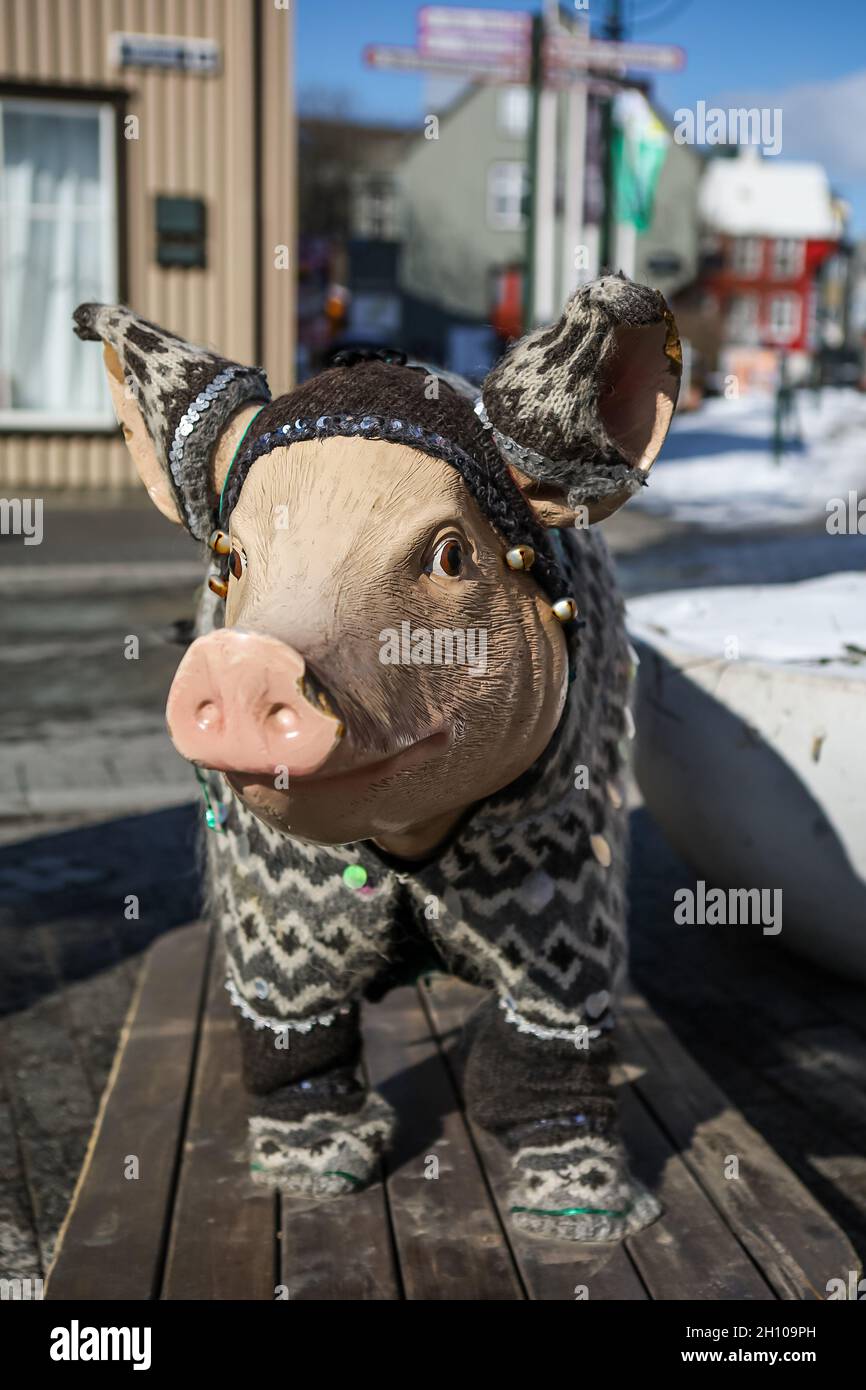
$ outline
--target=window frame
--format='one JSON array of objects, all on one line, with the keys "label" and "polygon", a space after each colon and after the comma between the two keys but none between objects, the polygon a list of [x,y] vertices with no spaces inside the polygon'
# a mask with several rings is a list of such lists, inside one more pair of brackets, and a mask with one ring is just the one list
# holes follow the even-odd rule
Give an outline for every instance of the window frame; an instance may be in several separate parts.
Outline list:
[{"label": "window frame", "polygon": [[734,236],[731,248],[730,271],[739,278],[757,280],[762,276],[764,257],[764,246],[762,237],[750,235]]},{"label": "window frame", "polygon": [[[803,273],[805,256],[805,244],[802,238],[790,237],[774,238],[771,259],[772,278],[779,283],[799,279]],[[782,245],[787,248],[795,248],[795,255],[791,257],[791,268],[784,270],[779,269],[779,249]]]},{"label": "window frame", "polygon": [[[122,124],[129,94],[126,90],[81,88],[2,82],[0,86],[0,168],[3,160],[3,137],[2,112],[4,108],[38,109],[49,114],[79,115],[96,106],[99,129],[100,183],[109,192],[100,211],[99,223],[104,232],[107,257],[99,298],[109,302],[125,301],[126,266],[123,251],[125,244],[125,168]],[[117,420],[110,406],[104,413],[80,413],[0,407],[0,435],[19,434],[58,434],[111,435],[118,430]]]},{"label": "window frame", "polygon": [[[757,290],[737,290],[728,298],[724,318],[724,333],[727,341],[737,346],[754,346],[760,344],[761,330],[761,308],[760,295]],[[738,323],[741,319],[743,331],[740,331]]]},{"label": "window frame", "polygon": [[[488,227],[493,231],[522,232],[526,230],[527,221],[523,211],[523,192],[526,186],[528,175],[528,167],[525,160],[513,159],[497,159],[488,164],[486,186],[486,218]],[[494,214],[494,193],[495,171],[505,168],[521,170],[521,195],[517,218],[514,220]]]},{"label": "window frame", "polygon": [[[519,83],[511,83],[500,88],[497,93],[496,108],[496,127],[499,138],[516,141],[527,141],[531,124],[531,98],[529,88]],[[518,92],[526,103],[526,113],[519,130],[515,129],[515,122],[507,118],[507,110],[509,103],[513,102]]]},{"label": "window frame", "polygon": [[[800,338],[803,332],[803,304],[801,296],[793,290],[781,290],[771,294],[768,298],[766,309],[766,334],[773,345],[786,346]],[[773,323],[774,308],[782,303],[794,308],[791,317],[791,331],[787,334],[781,333]]]}]

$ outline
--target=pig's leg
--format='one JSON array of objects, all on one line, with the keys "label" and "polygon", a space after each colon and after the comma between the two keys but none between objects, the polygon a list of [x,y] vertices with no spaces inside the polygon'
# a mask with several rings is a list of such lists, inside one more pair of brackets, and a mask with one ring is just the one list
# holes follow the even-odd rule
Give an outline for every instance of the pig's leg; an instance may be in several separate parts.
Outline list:
[{"label": "pig's leg", "polygon": [[656,1199],[631,1176],[617,1128],[616,1102],[609,1075],[615,1052],[609,1036],[591,1040],[586,1048],[561,1039],[541,1039],[508,1023],[496,997],[489,997],[467,1024],[465,1086],[468,1110],[477,1122],[496,1135],[510,1152],[516,1181],[509,1198],[514,1223],[541,1236],[588,1241],[610,1241],[629,1235],[654,1221],[662,1209]]},{"label": "pig's leg", "polygon": [[361,1045],[357,1005],[348,1014],[337,1014],[329,1025],[316,1024],[308,1031],[257,1029],[239,1014],[244,1083],[253,1100],[250,1122],[251,1170],[254,1181],[302,1195],[334,1195],[361,1188],[376,1176],[379,1156],[393,1131],[393,1111],[381,1097],[368,1091],[359,1076]]}]

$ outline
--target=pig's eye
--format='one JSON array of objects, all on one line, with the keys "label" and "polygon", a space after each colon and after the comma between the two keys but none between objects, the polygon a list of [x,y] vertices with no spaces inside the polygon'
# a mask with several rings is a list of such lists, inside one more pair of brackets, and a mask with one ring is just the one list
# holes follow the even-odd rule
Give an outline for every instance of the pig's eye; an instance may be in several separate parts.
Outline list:
[{"label": "pig's eye", "polygon": [[459,541],[453,537],[442,541],[437,547],[433,555],[429,572],[433,574],[451,578],[459,577],[464,567],[464,555],[462,547]]},{"label": "pig's eye", "polygon": [[234,578],[239,580],[242,576],[247,566],[247,559],[244,551],[242,547],[233,546],[229,559],[229,569]]}]

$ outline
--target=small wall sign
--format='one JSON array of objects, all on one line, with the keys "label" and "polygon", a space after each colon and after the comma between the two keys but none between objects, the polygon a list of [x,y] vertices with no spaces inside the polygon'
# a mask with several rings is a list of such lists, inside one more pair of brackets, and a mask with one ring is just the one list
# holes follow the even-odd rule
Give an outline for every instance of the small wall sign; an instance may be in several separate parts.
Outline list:
[{"label": "small wall sign", "polygon": [[109,37],[109,61],[114,67],[156,69],[187,72],[203,75],[214,75],[220,71],[220,46],[215,40],[204,38],[174,37],[127,33],[112,33]]}]

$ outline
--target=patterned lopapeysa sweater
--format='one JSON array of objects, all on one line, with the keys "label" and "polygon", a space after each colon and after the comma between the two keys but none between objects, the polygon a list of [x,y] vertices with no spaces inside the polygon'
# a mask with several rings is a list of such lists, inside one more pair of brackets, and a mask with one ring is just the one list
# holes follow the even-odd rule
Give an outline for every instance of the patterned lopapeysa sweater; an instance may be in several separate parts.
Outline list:
[{"label": "patterned lopapeysa sweater", "polygon": [[[585,1026],[591,1036],[611,1025],[610,1002],[625,961],[627,840],[621,768],[632,723],[627,701],[633,667],[619,598],[604,542],[596,532],[581,530],[559,536],[558,545],[586,625],[569,637],[571,686],[559,725],[545,752],[519,779],[474,807],[436,857],[418,866],[394,860],[367,841],[330,848],[298,840],[263,825],[236,799],[219,773],[208,774],[211,797],[222,806],[224,833],[208,834],[210,903],[225,937],[231,1000],[256,1027],[305,1031],[328,1022],[362,995],[378,998],[390,985],[437,964],[468,981],[495,990],[507,1021],[540,1037],[572,1037]],[[200,632],[221,621],[222,607],[207,601],[199,618]],[[367,879],[360,889],[348,886],[343,873],[349,865],[362,865]]]}]

